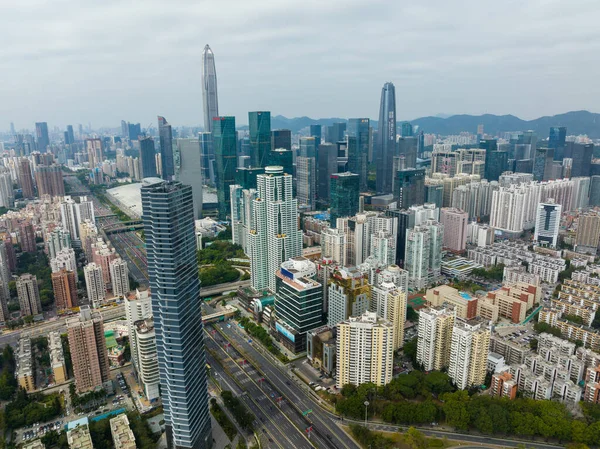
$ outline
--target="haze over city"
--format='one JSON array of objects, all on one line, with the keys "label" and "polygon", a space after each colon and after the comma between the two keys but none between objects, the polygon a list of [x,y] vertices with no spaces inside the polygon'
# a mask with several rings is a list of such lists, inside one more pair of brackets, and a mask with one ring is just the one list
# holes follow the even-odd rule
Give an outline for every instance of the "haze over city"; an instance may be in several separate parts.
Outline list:
[{"label": "haze over city", "polygon": [[315,1],[188,1],[78,2],[71,0],[49,2],[29,0],[0,4],[0,66],[4,76],[0,88],[2,129],[12,120],[19,130],[41,120],[61,126],[74,122],[92,123],[92,127],[117,126],[122,117],[131,117],[143,124],[154,122],[157,114],[166,115],[174,125],[196,125],[202,123],[200,64],[202,47],[207,43],[214,49],[218,67],[221,114],[239,116],[238,124],[247,123],[247,110],[271,110],[274,115],[322,117],[377,117],[381,85],[388,80],[396,84],[399,120],[443,113],[513,114],[526,119],[579,109],[595,110],[600,98],[600,90],[594,89],[600,64],[594,59],[600,39],[596,2],[579,0],[566,3],[557,1],[501,2],[469,0],[461,3],[434,1],[421,3],[343,0]]}]

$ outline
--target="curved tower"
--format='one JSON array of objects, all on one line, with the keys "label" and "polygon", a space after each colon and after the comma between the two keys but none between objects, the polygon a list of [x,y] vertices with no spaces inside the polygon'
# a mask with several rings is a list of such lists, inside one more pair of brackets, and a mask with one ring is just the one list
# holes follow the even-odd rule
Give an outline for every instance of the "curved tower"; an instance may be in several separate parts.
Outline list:
[{"label": "curved tower", "polygon": [[204,128],[205,132],[212,132],[212,119],[219,116],[218,109],[217,80],[214,58],[214,54],[208,44],[204,48],[202,55],[202,92],[203,100],[204,122]]},{"label": "curved tower", "polygon": [[395,154],[396,142],[396,112],[395,89],[393,82],[386,82],[382,89],[379,118],[377,140],[377,156],[376,161],[377,165],[376,174],[376,187],[377,193],[387,194],[392,193],[393,183],[393,158]]}]

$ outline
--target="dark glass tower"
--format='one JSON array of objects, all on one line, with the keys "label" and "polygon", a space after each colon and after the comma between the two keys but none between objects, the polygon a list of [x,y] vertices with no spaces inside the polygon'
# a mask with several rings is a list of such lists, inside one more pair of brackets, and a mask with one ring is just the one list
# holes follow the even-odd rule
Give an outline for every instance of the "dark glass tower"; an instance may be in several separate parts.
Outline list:
[{"label": "dark glass tower", "polygon": [[411,123],[407,122],[403,122],[401,125],[401,136],[404,137],[412,137],[413,135],[413,128]]},{"label": "dark glass tower", "polygon": [[568,142],[572,145],[569,152],[572,159],[572,165],[571,176],[573,177],[590,176],[591,164],[594,148],[594,144],[584,144]]},{"label": "dark glass tower", "polygon": [[268,159],[271,148],[271,117],[269,111],[258,111],[254,112],[249,112],[249,137],[250,141],[252,166],[257,167],[265,167],[268,163]]},{"label": "dark glass tower", "polygon": [[197,264],[192,191],[191,187],[174,181],[167,182],[158,178],[144,179],[141,191],[148,272],[150,283],[163,407],[168,447],[172,449],[208,449],[212,446],[211,423],[208,405],[207,376],[200,302],[200,287]]},{"label": "dark glass tower", "polygon": [[141,164],[142,178],[157,177],[156,161],[154,140],[150,137],[144,137],[139,140],[140,144],[140,156]]},{"label": "dark glass tower", "polygon": [[204,123],[204,132],[212,132],[213,118],[214,118],[219,116],[218,107],[217,78],[214,58],[214,54],[208,44],[204,48],[202,55],[202,93],[203,101]]},{"label": "dark glass tower", "polygon": [[407,209],[412,206],[424,204],[425,194],[425,187],[424,183],[425,179],[425,168],[407,168],[396,172],[394,199],[396,200],[398,209]]},{"label": "dark glass tower", "polygon": [[212,133],[207,132],[203,132],[198,135],[199,139],[202,165],[203,181],[209,185],[215,185],[215,166],[214,168],[215,160],[214,151],[212,141]]},{"label": "dark glass tower", "polygon": [[349,119],[347,131],[348,141],[347,147],[348,167],[348,171],[359,175],[360,183],[360,190],[367,190],[367,162],[369,149],[370,127],[370,120],[367,118],[357,118],[355,119]]},{"label": "dark glass tower", "polygon": [[550,179],[552,171],[552,165],[554,157],[554,148],[536,148],[535,153],[534,151],[533,169],[534,180],[539,181],[544,181]]},{"label": "dark glass tower", "polygon": [[404,157],[405,165],[406,168],[415,168],[417,161],[417,152],[418,142],[417,138],[413,137],[401,137],[398,141],[398,151],[399,155]]},{"label": "dark glass tower", "polygon": [[69,142],[67,143],[72,144],[75,142],[74,135],[73,126],[71,125],[67,125],[67,131]]},{"label": "dark glass tower", "polygon": [[235,126],[235,117],[229,116],[225,117],[213,117],[212,136],[215,158],[216,171],[215,175],[217,192],[219,219],[224,220],[230,209],[230,185],[235,184],[236,156],[237,140]]},{"label": "dark glass tower", "polygon": [[384,213],[388,216],[398,218],[398,227],[396,251],[396,264],[402,267],[404,264],[406,248],[406,237],[407,231],[415,226],[415,214],[414,210],[389,209]]},{"label": "dark glass tower", "polygon": [[376,161],[377,166],[376,171],[376,187],[377,193],[383,194],[392,193],[393,179],[393,158],[395,154],[396,146],[396,112],[395,89],[393,83],[388,82],[383,85],[381,96],[380,109],[378,127],[379,127],[378,134]]},{"label": "dark glass tower", "polygon": [[171,126],[164,117],[158,115],[158,125],[160,142],[161,158],[161,170],[162,178],[166,180],[173,180],[174,174],[173,144],[172,131]]},{"label": "dark glass tower", "polygon": [[311,136],[309,137],[301,137],[299,140],[299,156],[304,157],[316,157],[317,139]]},{"label": "dark glass tower", "polygon": [[562,161],[566,142],[567,127],[550,127],[549,135],[548,148],[552,148],[555,150],[554,155],[554,160]]},{"label": "dark glass tower", "polygon": [[336,143],[344,139],[344,135],[346,130],[346,122],[337,122],[327,127],[327,142],[332,143]]},{"label": "dark glass tower", "polygon": [[315,138],[316,143],[316,147],[321,144],[322,133],[322,129],[321,125],[315,124],[317,125],[310,125],[310,136]]},{"label": "dark glass tower", "polygon": [[271,149],[274,150],[279,148],[283,148],[291,151],[291,130],[285,129],[279,129],[271,131]]},{"label": "dark glass tower", "polygon": [[267,165],[274,166],[279,166],[283,167],[283,172],[287,174],[294,175],[293,152],[290,150],[279,148],[270,152],[270,159]]},{"label": "dark glass tower", "polygon": [[319,146],[317,154],[317,200],[323,208],[328,204],[330,196],[330,191],[331,175],[337,172],[337,149],[336,145],[330,143],[326,143]]},{"label": "dark glass tower", "polygon": [[486,149],[485,162],[485,178],[489,181],[498,181],[500,175],[507,169],[508,163],[508,154],[503,151],[498,151],[497,142],[495,139],[489,139],[485,140],[481,140],[479,146],[480,149]]},{"label": "dark glass tower", "polygon": [[337,218],[350,217],[355,215],[359,209],[359,175],[354,173],[346,172],[331,175],[330,192],[330,223],[331,227],[335,227]]},{"label": "dark glass tower", "polygon": [[49,138],[48,127],[47,122],[38,122],[35,124],[36,128],[36,138],[38,150],[42,153],[45,153],[47,148],[50,143]]},{"label": "dark glass tower", "polygon": [[443,185],[425,185],[425,194],[424,203],[434,203],[438,208],[442,208],[443,202]]}]

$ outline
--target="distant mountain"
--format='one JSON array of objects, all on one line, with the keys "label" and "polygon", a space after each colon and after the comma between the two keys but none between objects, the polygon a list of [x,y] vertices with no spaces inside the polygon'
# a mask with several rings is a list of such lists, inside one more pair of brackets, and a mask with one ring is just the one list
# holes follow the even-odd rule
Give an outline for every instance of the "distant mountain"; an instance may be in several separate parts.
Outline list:
[{"label": "distant mountain", "polygon": [[[586,134],[591,138],[600,138],[600,114],[583,111],[573,111],[558,115],[541,117],[530,121],[524,120],[512,115],[499,115],[487,114],[478,116],[468,115],[455,115],[444,118],[445,114],[415,119],[410,121],[414,125],[418,125],[424,132],[444,135],[455,134],[465,131],[475,133],[479,124],[483,124],[485,133],[495,135],[503,132],[531,130],[535,131],[540,138],[547,138],[550,126],[566,126],[568,135]],[[336,122],[346,122],[348,119],[338,118],[328,118],[314,119],[307,117],[288,118],[280,115],[271,117],[271,129],[289,129],[294,133],[313,124],[328,126]],[[377,121],[371,120],[372,126],[377,128]]]}]

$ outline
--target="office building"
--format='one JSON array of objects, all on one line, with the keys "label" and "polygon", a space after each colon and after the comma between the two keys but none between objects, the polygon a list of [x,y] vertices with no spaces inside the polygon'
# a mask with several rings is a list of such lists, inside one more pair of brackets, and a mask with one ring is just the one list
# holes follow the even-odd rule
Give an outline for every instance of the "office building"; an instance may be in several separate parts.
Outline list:
[{"label": "office building", "polygon": [[370,143],[370,120],[367,118],[358,118],[354,119],[349,119],[347,128],[348,134],[347,138],[348,140],[347,150],[348,158],[348,164],[347,169],[348,171],[359,175],[359,187],[361,191],[367,190],[367,172],[368,158]]},{"label": "office building", "polygon": [[408,168],[406,169],[399,170],[395,173],[394,188],[394,198],[397,203],[397,208],[402,209],[407,209],[412,206],[416,206],[424,204],[425,186],[425,169],[423,168],[418,169],[412,168]]},{"label": "office building", "polygon": [[198,139],[177,139],[176,143],[175,162],[175,172],[174,179],[184,184],[192,187],[194,206],[194,216],[197,220],[202,217],[203,191],[203,185],[204,181],[203,177],[202,158],[200,150],[200,143]]},{"label": "office building", "polygon": [[498,150],[497,140],[493,139],[486,140],[480,140],[479,147],[486,150],[485,157],[485,178],[489,181],[498,181],[500,175],[506,170],[508,161],[508,155],[506,152]]},{"label": "office building", "polygon": [[36,276],[27,273],[20,276],[16,281],[16,288],[19,301],[21,316],[27,316],[42,314],[42,309],[38,285]]},{"label": "office building", "polygon": [[317,147],[320,145],[322,137],[322,126],[317,124],[314,124],[309,126],[309,134],[310,136],[315,138]]},{"label": "office building", "polygon": [[409,272],[409,285],[411,289],[418,290],[423,289],[438,279],[441,274],[441,250],[443,245],[444,227],[439,223],[430,219],[428,221],[407,231],[406,236],[406,242],[404,268]]},{"label": "office building", "polygon": [[314,263],[303,257],[294,257],[282,263],[281,268],[276,274],[276,285],[275,308],[277,312],[277,319],[276,328],[282,344],[294,353],[306,351],[306,335],[308,331],[319,328],[322,324],[323,290],[321,284],[313,279],[318,271]]},{"label": "office building", "polygon": [[419,310],[417,353],[417,362],[422,366],[425,371],[438,371],[448,366],[450,359],[450,353],[452,338],[452,333],[455,320],[455,310],[450,306],[443,307],[432,307]]},{"label": "office building", "polygon": [[552,178],[552,166],[554,158],[554,149],[550,148],[536,148],[535,150],[533,164],[533,174],[534,180],[539,181],[544,181]]},{"label": "office building", "polygon": [[158,125],[160,148],[161,174],[163,179],[168,180],[172,180],[174,176],[174,166],[173,143],[172,130],[171,126],[164,117],[158,115]]},{"label": "office building", "polygon": [[466,248],[467,239],[468,213],[456,208],[441,208],[440,221],[444,229],[443,247],[454,252],[463,252]]},{"label": "office building", "polygon": [[315,157],[298,157],[296,160],[296,173],[297,197],[299,207],[308,210],[315,210],[316,204],[316,162]]},{"label": "office building", "polygon": [[270,152],[270,157],[268,165],[275,166],[279,166],[283,167],[283,172],[290,175],[294,176],[295,171],[294,168],[294,151],[281,148],[276,148]]},{"label": "office building", "polygon": [[39,165],[36,167],[35,174],[36,182],[38,190],[38,196],[48,195],[53,196],[65,196],[65,190],[62,169],[60,165],[53,164],[51,165]]},{"label": "office building", "polygon": [[[148,274],[150,282],[157,350],[160,373],[160,381],[168,448],[210,448],[212,442],[210,417],[208,407],[207,377],[203,338],[203,323],[198,317],[202,314],[198,299],[200,288],[197,265],[192,189],[178,182],[167,182],[152,178],[144,180],[141,190],[144,228],[146,239]],[[224,125],[230,120],[213,120],[215,143],[224,138]],[[233,164],[235,161],[235,128],[232,120],[233,130]],[[225,148],[225,142],[220,141],[215,148]]]},{"label": "office building", "polygon": [[591,176],[591,181],[589,197],[589,203],[590,207],[600,206],[600,175]]},{"label": "office building", "polygon": [[291,131],[287,129],[280,129],[276,130],[271,130],[271,151],[276,149],[281,148],[291,151],[292,150],[291,145]]},{"label": "office building", "polygon": [[135,437],[129,425],[127,414],[123,413],[113,418],[111,418],[109,424],[115,449],[136,449]]},{"label": "office building", "polygon": [[330,189],[331,175],[338,172],[337,158],[338,152],[336,145],[326,143],[320,145],[317,154],[317,199],[321,206],[324,207],[328,205],[330,200]]},{"label": "office building", "polygon": [[217,194],[219,219],[223,220],[226,218],[230,201],[230,185],[235,183],[237,140],[235,126],[235,117],[214,117],[212,127],[212,138],[215,156]]},{"label": "office building", "polygon": [[21,246],[22,252],[35,253],[37,250],[36,236],[34,228],[31,222],[27,221],[19,224],[19,242]]},{"label": "office building", "polygon": [[562,161],[564,154],[564,150],[566,145],[566,141],[567,127],[550,127],[549,133],[548,148],[554,149],[554,159],[558,161]]},{"label": "office building", "polygon": [[393,327],[393,349],[398,350],[403,346],[407,304],[407,295],[403,288],[400,287],[390,280],[384,280],[373,286],[371,292],[372,296],[371,301],[371,311],[375,311],[379,317],[388,321]]},{"label": "office building", "polygon": [[252,166],[259,167],[264,167],[269,164],[269,154],[271,150],[271,115],[269,111],[258,111],[254,112],[249,112],[249,133],[250,141]]},{"label": "office building", "polygon": [[58,311],[70,309],[78,306],[79,304],[77,293],[77,279],[75,271],[69,271],[63,268],[61,270],[51,274],[51,278],[52,282],[56,308]]},{"label": "office building", "polygon": [[411,123],[407,122],[403,122],[401,125],[401,136],[404,137],[412,137],[413,135],[413,127]]},{"label": "office building", "polygon": [[393,158],[396,153],[396,111],[395,88],[392,82],[386,82],[382,89],[379,115],[376,152],[377,169],[376,184],[377,193],[384,194],[392,193],[393,179]]},{"label": "office building", "polygon": [[337,388],[341,388],[345,385],[350,384],[357,386],[367,383],[372,383],[378,386],[385,386],[392,380],[393,368],[393,338],[394,330],[392,324],[385,320],[380,318],[374,313],[366,311],[359,316],[354,316],[337,324],[337,358],[336,381]]},{"label": "office building", "polygon": [[79,316],[67,318],[66,324],[76,386],[79,393],[86,392],[101,386],[110,379],[109,372],[109,363],[104,334],[103,319],[101,313],[92,311],[89,306],[83,305],[80,309]]},{"label": "office building", "polygon": [[35,122],[36,132],[36,137],[37,147],[40,152],[45,152],[50,143],[48,131],[48,127],[47,122]]},{"label": "office building", "polygon": [[448,370],[448,374],[456,386],[460,389],[465,389],[475,386],[484,385],[486,375],[490,341],[490,330],[481,319],[476,319],[468,320],[458,319],[454,321],[450,350],[450,358]]},{"label": "office building", "polygon": [[317,151],[317,141],[315,137],[300,137],[299,142],[299,156],[304,157],[316,157]]},{"label": "office building", "polygon": [[109,262],[110,279],[111,279],[113,297],[125,297],[130,291],[129,272],[127,262],[119,257]]},{"label": "office building", "polygon": [[331,227],[335,227],[338,218],[348,217],[352,217],[358,212],[359,198],[359,175],[352,173],[346,172],[331,175],[330,186],[330,219]]},{"label": "office building", "polygon": [[71,125],[67,125],[68,144],[72,144],[75,143],[74,133],[73,126]]},{"label": "office building", "polygon": [[27,158],[20,158],[19,161],[19,179],[22,191],[23,198],[28,199],[34,198],[35,195],[31,169],[30,162]]},{"label": "office building", "polygon": [[597,254],[597,250],[600,239],[600,216],[595,213],[591,212],[589,213],[581,214],[578,219],[578,223],[575,249],[577,252],[588,253],[593,255]]},{"label": "office building", "polygon": [[216,181],[215,179],[216,173],[214,149],[211,132],[200,132],[198,136],[200,148],[202,175],[203,182],[214,187]]},{"label": "office building", "polygon": [[202,86],[203,110],[204,116],[204,132],[212,132],[213,128],[213,118],[214,118],[219,116],[218,105],[217,78],[215,65],[214,54],[208,44],[204,48],[202,55],[202,76],[201,80]]},{"label": "office building", "polygon": [[402,137],[398,139],[398,154],[402,161],[401,168],[417,167],[417,151],[418,139],[415,137]]},{"label": "office building", "polygon": [[540,203],[538,205],[534,235],[534,240],[540,244],[556,248],[560,226],[562,207],[560,204],[556,204],[552,199],[548,199],[546,202]]},{"label": "office building", "polygon": [[564,157],[572,159],[571,177],[591,176],[592,159],[594,151],[594,144],[587,144],[571,142],[569,140],[566,144]]},{"label": "office building", "polygon": [[328,303],[328,326],[334,326],[340,322],[345,320],[352,316],[359,316],[369,309],[371,293],[371,286],[368,281],[368,277],[357,269],[343,268],[339,268],[338,270],[334,270],[329,282],[327,297]]},{"label": "office building", "polygon": [[346,122],[337,122],[327,127],[327,142],[335,144],[344,140],[344,136],[346,131]]},{"label": "office building", "polygon": [[91,304],[94,309],[98,308],[103,304],[106,299],[106,284],[103,275],[103,270],[101,266],[93,262],[88,264],[84,268],[84,275],[89,303]]},{"label": "office building", "polygon": [[139,139],[140,149],[140,156],[141,164],[142,178],[153,177],[157,177],[156,156],[155,145],[152,137],[146,136],[148,137],[142,137]]}]

